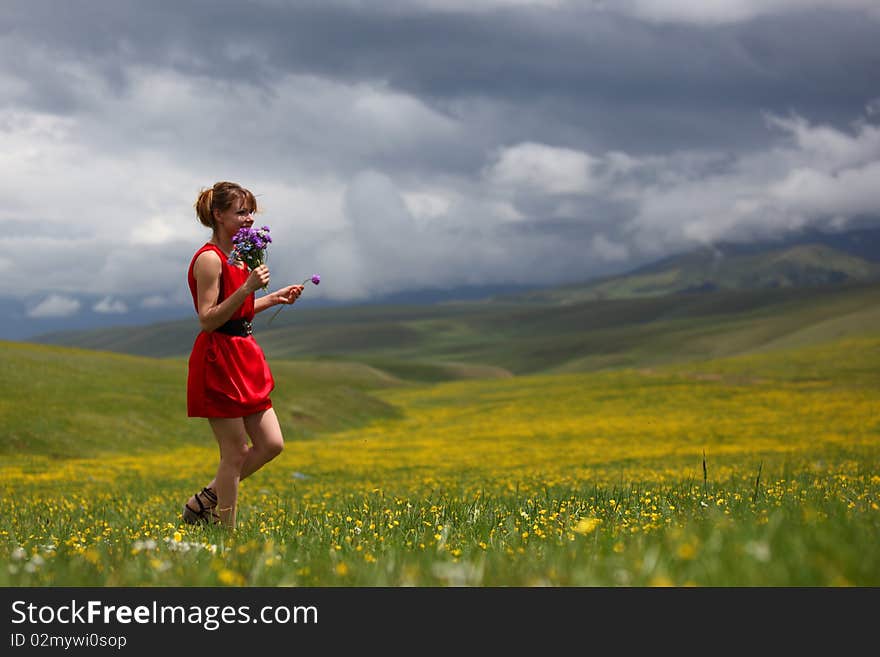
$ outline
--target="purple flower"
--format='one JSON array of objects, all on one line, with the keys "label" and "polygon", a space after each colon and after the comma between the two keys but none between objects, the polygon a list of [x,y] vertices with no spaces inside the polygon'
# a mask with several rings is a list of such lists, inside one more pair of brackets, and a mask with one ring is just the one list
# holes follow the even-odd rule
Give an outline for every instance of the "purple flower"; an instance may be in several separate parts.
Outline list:
[{"label": "purple flower", "polygon": [[[309,278],[303,279],[302,286],[311,281],[315,285],[319,285],[321,278],[319,274],[314,274]],[[272,316],[267,323],[267,326],[270,325],[275,318],[285,306],[281,305],[275,312]]]},{"label": "purple flower", "polygon": [[232,238],[233,248],[228,260],[230,265],[238,261],[244,262],[251,271],[266,262],[266,250],[271,240],[268,226],[264,226],[258,230],[248,227],[241,227]]}]

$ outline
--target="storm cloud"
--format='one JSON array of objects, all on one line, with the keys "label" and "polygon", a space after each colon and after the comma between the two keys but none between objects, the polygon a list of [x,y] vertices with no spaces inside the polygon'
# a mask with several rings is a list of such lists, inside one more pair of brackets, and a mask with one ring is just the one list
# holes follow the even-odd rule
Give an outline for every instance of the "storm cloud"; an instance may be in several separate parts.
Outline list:
[{"label": "storm cloud", "polygon": [[0,296],[17,299],[31,318],[72,315],[88,307],[112,320],[134,308],[192,308],[184,275],[190,256],[210,235],[196,220],[192,206],[199,191],[219,180],[236,180],[255,192],[274,237],[269,259],[275,284],[321,272],[323,283],[308,294],[336,300],[362,300],[400,290],[494,284],[553,284],[581,280],[630,267],[696,244],[764,238],[810,227],[837,229],[880,218],[880,16],[873,1],[848,0],[833,4],[792,0],[697,3],[656,0],[618,2],[385,0],[280,2],[7,1],[0,19],[0,274]]}]

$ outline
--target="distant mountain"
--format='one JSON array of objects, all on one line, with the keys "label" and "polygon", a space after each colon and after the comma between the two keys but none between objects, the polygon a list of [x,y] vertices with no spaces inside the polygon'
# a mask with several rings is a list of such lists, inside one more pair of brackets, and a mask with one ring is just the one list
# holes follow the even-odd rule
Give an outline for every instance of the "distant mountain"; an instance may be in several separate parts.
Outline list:
[{"label": "distant mountain", "polygon": [[874,228],[865,228],[833,233],[810,230],[794,235],[783,243],[787,246],[792,246],[798,244],[821,244],[854,256],[876,263],[880,263],[880,229]]},{"label": "distant mountain", "polygon": [[[403,380],[434,381],[476,377],[484,378],[522,374],[642,367],[819,343],[834,339],[880,334],[880,283],[854,283],[837,285],[737,290],[558,303],[501,300],[450,304],[319,308],[283,314],[268,328],[259,316],[254,333],[272,363],[301,360],[358,362]],[[131,328],[54,335],[51,343],[82,348],[186,359],[197,330],[192,320]]]},{"label": "distant mountain", "polygon": [[571,303],[602,299],[618,299],[723,290],[745,290],[821,286],[880,280],[880,230],[861,230],[837,234],[810,232],[778,241],[745,244],[723,243],[671,256],[623,274],[587,282],[528,292],[507,299],[515,298],[552,303]]},{"label": "distant mountain", "polygon": [[[273,358],[329,358],[361,361],[404,378],[438,379],[461,376],[463,371],[483,375],[494,367],[513,373],[535,372],[550,368],[620,366],[638,360],[635,352],[656,346],[658,355],[670,350],[698,350],[692,333],[699,324],[707,333],[699,348],[713,355],[783,339],[787,334],[818,322],[810,337],[878,329],[877,300],[880,286],[880,231],[865,231],[859,235],[828,235],[825,243],[815,235],[803,243],[723,244],[670,257],[625,274],[585,283],[456,301],[451,296],[434,303],[375,303],[329,307],[303,307],[280,314],[270,327],[262,314],[255,319],[255,331],[266,354]],[[59,332],[30,339],[35,342],[158,357],[187,356],[199,328],[193,318],[142,326]],[[755,322],[756,313],[768,317],[766,331]]]}]

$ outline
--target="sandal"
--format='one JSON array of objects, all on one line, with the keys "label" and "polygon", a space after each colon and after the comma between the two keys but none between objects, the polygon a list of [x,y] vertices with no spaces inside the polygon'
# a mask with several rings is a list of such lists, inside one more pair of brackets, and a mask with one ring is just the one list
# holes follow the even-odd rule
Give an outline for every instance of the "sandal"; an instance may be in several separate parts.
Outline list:
[{"label": "sandal", "polygon": [[[188,502],[185,503],[182,515],[184,522],[188,524],[209,523],[217,523],[221,520],[213,510],[217,503],[217,497],[214,491],[206,487],[193,496],[199,508],[195,509],[190,506]],[[201,494],[205,497],[211,506],[207,506],[202,502]]]}]

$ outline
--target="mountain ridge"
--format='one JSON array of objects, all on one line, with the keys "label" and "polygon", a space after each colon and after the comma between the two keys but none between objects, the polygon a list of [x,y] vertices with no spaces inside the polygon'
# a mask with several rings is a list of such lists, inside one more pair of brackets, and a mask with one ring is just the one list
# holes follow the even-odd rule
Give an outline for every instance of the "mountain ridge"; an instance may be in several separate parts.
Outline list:
[{"label": "mountain ridge", "polygon": [[863,229],[840,235],[815,232],[804,233],[801,237],[760,243],[719,243],[668,256],[617,275],[513,295],[498,297],[507,300],[521,299],[535,302],[566,303],[613,298],[628,298],[711,291],[719,289],[757,289],[764,288],[818,286],[880,280],[880,229]]},{"label": "mountain ridge", "polygon": [[[373,304],[297,309],[280,314],[270,327],[262,314],[255,319],[255,334],[269,358],[312,358],[359,361],[401,377],[425,380],[532,373],[547,370],[620,368],[639,361],[642,351],[654,349],[661,361],[670,350],[712,355],[737,352],[733,345],[755,348],[768,341],[785,342],[789,333],[817,324],[810,340],[836,335],[880,328],[874,309],[880,305],[879,264],[824,244],[806,243],[766,249],[729,249],[716,267],[705,251],[691,251],[618,276],[591,282],[486,298],[428,304]],[[50,334],[29,341],[157,357],[182,357],[188,354],[199,327],[193,319],[127,327]]]}]

